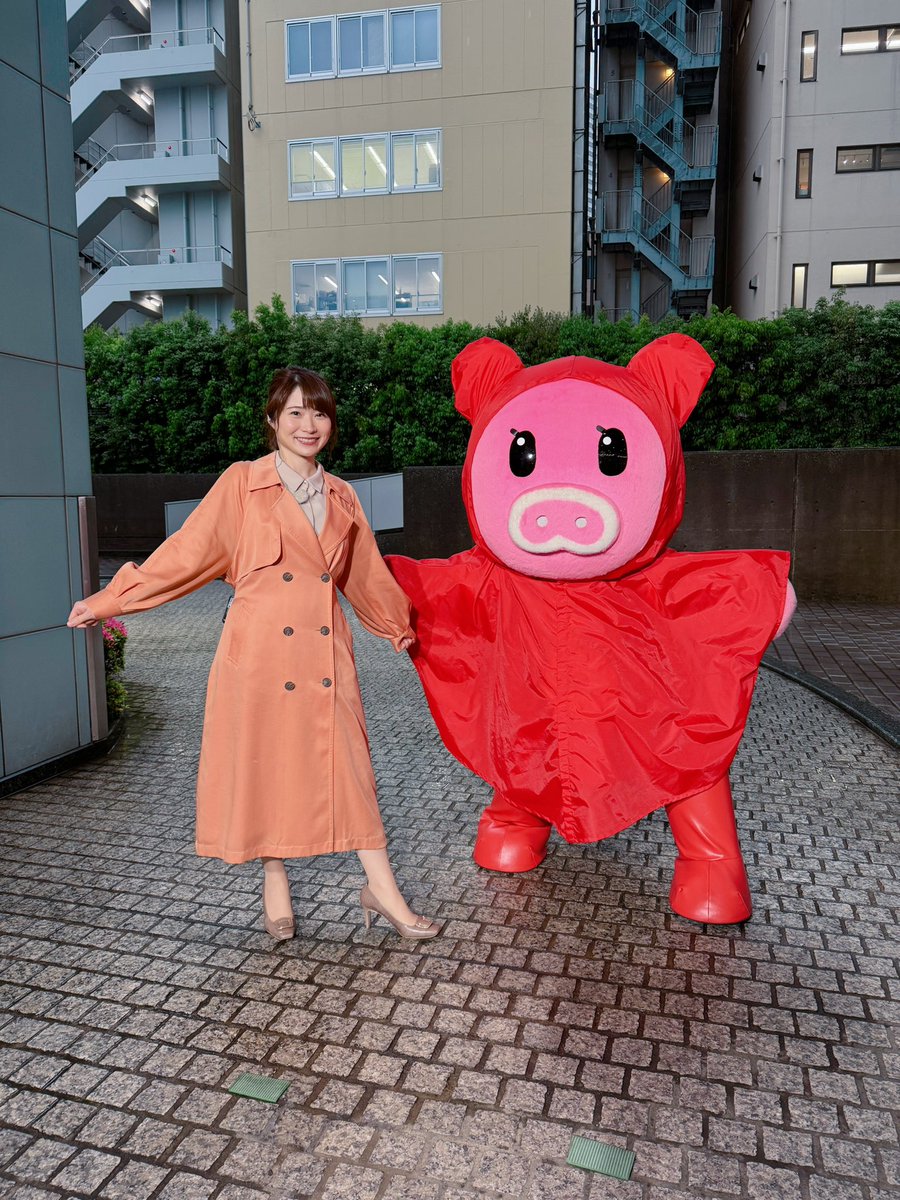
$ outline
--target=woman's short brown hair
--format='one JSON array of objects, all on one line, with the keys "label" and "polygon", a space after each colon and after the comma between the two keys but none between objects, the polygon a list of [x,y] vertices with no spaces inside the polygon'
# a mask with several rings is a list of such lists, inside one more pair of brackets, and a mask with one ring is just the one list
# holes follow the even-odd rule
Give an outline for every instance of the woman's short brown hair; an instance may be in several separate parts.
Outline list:
[{"label": "woman's short brown hair", "polygon": [[274,426],[295,390],[299,387],[303,400],[303,407],[313,408],[329,417],[332,423],[332,432],[326,449],[333,450],[337,441],[336,403],[332,391],[323,377],[313,371],[296,366],[289,366],[274,372],[269,388],[268,399],[265,410],[265,428],[268,448],[274,450],[277,444]]}]

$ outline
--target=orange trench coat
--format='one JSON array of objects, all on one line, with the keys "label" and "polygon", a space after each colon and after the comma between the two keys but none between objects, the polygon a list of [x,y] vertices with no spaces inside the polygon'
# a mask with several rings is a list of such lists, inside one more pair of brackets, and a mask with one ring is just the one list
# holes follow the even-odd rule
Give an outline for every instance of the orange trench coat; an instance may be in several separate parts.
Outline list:
[{"label": "orange trench coat", "polygon": [[149,609],[185,595],[222,575],[235,591],[209,677],[197,787],[196,852],[235,863],[263,856],[301,857],[336,851],[385,847],[386,841],[379,812],[349,628],[339,604],[338,591],[345,595],[367,630],[394,643],[409,635],[409,601],[388,572],[352,487],[326,472],[327,520],[319,538],[279,479],[272,454],[254,462],[238,462],[227,469],[185,523],[140,566],[124,565],[106,588],[85,600],[99,619]]}]

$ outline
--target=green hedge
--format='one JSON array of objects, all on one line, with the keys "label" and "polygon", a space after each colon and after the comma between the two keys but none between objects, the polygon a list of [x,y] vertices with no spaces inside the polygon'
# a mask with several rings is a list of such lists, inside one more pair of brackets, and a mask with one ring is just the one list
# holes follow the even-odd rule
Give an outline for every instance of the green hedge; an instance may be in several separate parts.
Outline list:
[{"label": "green hedge", "polygon": [[193,313],[177,321],[142,325],[123,335],[90,328],[85,337],[92,457],[95,472],[215,472],[237,459],[255,457],[264,451],[261,415],[272,370],[292,362],[317,370],[330,381],[339,402],[340,441],[331,466],[338,471],[389,471],[412,465],[461,463],[469,426],[454,410],[450,377],[451,360],[468,342],[486,334],[511,345],[527,365],[577,353],[624,365],[641,346],[663,333],[684,330],[704,345],[718,366],[683,434],[685,450],[714,450],[897,445],[900,438],[900,302],[876,309],[836,299],[808,311],[791,310],[777,320],[747,321],[720,310],[685,322],[671,317],[660,324],[598,321],[529,309],[486,328],[450,321],[431,329],[400,321],[371,330],[352,318],[313,319],[289,316],[278,297],[251,317],[236,312],[233,328],[215,330]]}]

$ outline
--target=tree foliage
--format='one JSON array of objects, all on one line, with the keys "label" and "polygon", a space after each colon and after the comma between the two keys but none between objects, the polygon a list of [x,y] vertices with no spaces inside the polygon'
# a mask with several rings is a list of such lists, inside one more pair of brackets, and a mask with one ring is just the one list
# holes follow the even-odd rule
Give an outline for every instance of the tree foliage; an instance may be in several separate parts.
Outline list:
[{"label": "tree foliage", "polygon": [[454,409],[450,373],[453,357],[471,341],[487,334],[513,347],[527,366],[576,353],[624,365],[641,346],[663,333],[683,330],[701,342],[716,362],[716,370],[682,434],[685,449],[719,450],[896,445],[900,437],[900,302],[879,309],[847,303],[843,298],[820,302],[811,310],[790,310],[777,320],[748,321],[718,309],[685,322],[672,317],[655,326],[645,319],[615,323],[529,309],[484,327],[451,321],[429,328],[399,321],[370,330],[355,318],[312,319],[288,314],[280,297],[251,316],[237,312],[232,327],[215,330],[193,313],[176,321],[142,325],[122,334],[90,328],[85,335],[87,377],[93,466],[97,472],[216,472],[236,459],[256,457],[264,451],[262,412],[272,371],[291,362],[316,370],[329,380],[338,400],[339,442],[331,467],[344,472],[392,471],[406,466],[461,463],[469,427]]}]

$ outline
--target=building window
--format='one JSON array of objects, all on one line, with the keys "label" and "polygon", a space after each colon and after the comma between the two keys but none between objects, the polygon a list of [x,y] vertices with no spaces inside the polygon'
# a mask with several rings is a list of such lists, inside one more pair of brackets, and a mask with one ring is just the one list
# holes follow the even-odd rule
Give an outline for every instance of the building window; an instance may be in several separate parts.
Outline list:
[{"label": "building window", "polygon": [[339,263],[336,259],[293,263],[293,286],[294,312],[299,314],[314,315],[336,314],[340,311],[338,278],[339,274]]},{"label": "building window", "polygon": [[394,258],[394,312],[427,312],[440,311],[442,305],[441,266],[440,256],[406,256]]},{"label": "building window", "polygon": [[807,305],[807,294],[808,264],[794,264],[792,270],[791,307],[805,309]]},{"label": "building window", "polygon": [[339,138],[321,138],[288,143],[289,179],[289,199],[296,200],[427,190],[441,190],[441,130],[414,130]]},{"label": "building window", "polygon": [[334,76],[334,18],[328,18],[303,21],[288,21],[286,27],[287,79],[292,80]]},{"label": "building window", "polygon": [[292,263],[292,282],[294,313],[312,316],[343,315],[375,316],[441,313],[443,305],[442,282],[442,254],[424,254],[327,260],[297,261]]},{"label": "building window", "polygon": [[874,273],[873,282],[875,286],[884,285],[891,285],[895,286],[900,284],[900,260],[893,260],[891,261],[876,261],[874,264]]},{"label": "building window", "polygon": [[388,258],[373,258],[369,259],[342,259],[343,290],[342,295],[342,310],[343,314],[366,315],[388,315],[391,311],[390,267]]},{"label": "building window", "polygon": [[900,169],[900,144],[847,147],[838,147],[836,154],[836,173],[842,173],[879,170],[891,170]]},{"label": "building window", "polygon": [[341,138],[340,146],[341,195],[351,195],[384,192],[388,190],[387,145],[387,136],[382,134],[356,138]]},{"label": "building window", "polygon": [[338,69],[340,74],[353,74],[369,72],[383,72],[387,70],[386,53],[386,15],[383,11],[338,18]]},{"label": "building window", "polygon": [[795,194],[796,198],[811,198],[811,188],[813,153],[813,149],[799,149],[797,153]]},{"label": "building window", "polygon": [[440,66],[439,5],[423,7],[390,10],[390,60],[391,70]]},{"label": "building window", "polygon": [[290,82],[345,75],[426,69],[440,67],[440,4],[428,5],[289,21],[285,22],[286,54],[286,79]]},{"label": "building window", "polygon": [[441,188],[441,163],[440,132],[436,130],[397,133],[391,134],[392,174],[392,191],[403,191],[437,189]]},{"label": "building window", "polygon": [[842,29],[841,51],[842,55],[895,51],[900,50],[900,24],[875,27],[846,29]]},{"label": "building window", "polygon": [[815,81],[817,73],[817,57],[818,31],[804,31],[801,37],[801,54],[800,77],[801,82]]},{"label": "building window", "polygon": [[289,195],[291,199],[299,199],[317,197],[333,197],[337,195],[337,183],[335,138],[289,143]]}]

